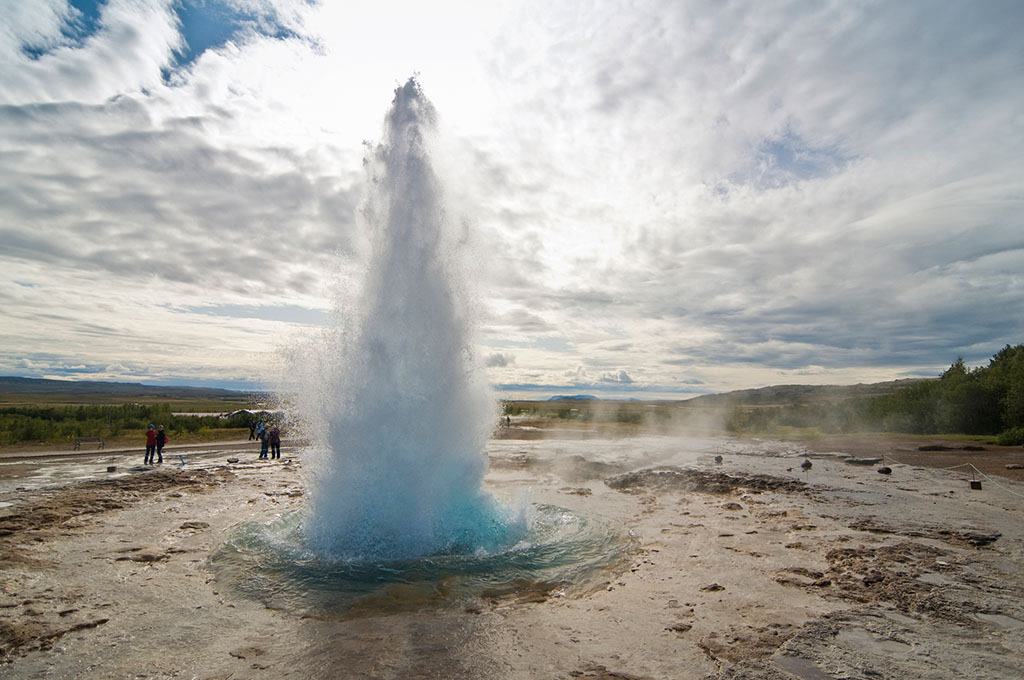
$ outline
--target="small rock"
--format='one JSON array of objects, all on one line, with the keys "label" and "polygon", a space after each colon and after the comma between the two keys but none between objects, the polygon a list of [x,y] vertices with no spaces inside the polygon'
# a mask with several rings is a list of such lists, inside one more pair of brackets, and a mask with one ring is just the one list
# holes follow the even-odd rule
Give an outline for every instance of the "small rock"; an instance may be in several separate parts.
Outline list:
[{"label": "small rock", "polygon": [[229,463],[238,463],[240,459],[236,457],[232,457],[227,459],[228,464]]},{"label": "small rock", "polygon": [[560,492],[572,495],[589,496],[592,494],[592,490],[590,488],[582,487],[565,487],[559,490],[562,491]]},{"label": "small rock", "polygon": [[892,471],[891,467],[885,466],[878,468],[877,472],[881,474],[887,475],[891,475]]},{"label": "small rock", "polygon": [[209,523],[200,521],[187,521],[181,524],[180,529],[200,530],[209,528]]},{"label": "small rock", "polygon": [[254,646],[248,646],[229,651],[230,656],[240,659],[252,658],[261,656],[266,653],[262,648]]},{"label": "small rock", "polygon": [[724,590],[724,587],[717,583],[713,583],[708,585],[707,585],[700,588],[701,591],[711,592],[715,592]]},{"label": "small rock", "polygon": [[813,465],[810,460],[806,459],[801,463],[800,467],[805,471],[811,469],[812,465]]},{"label": "small rock", "polygon": [[689,631],[693,628],[691,624],[683,623],[677,623],[666,627],[666,630],[678,633],[684,633]]},{"label": "small rock", "polygon": [[1008,464],[1004,467],[1009,470],[1019,470],[1024,469],[1024,464],[1019,464],[1013,463],[1015,464]]},{"label": "small rock", "polygon": [[880,572],[876,571],[866,575],[863,579],[863,583],[866,585],[872,585],[884,581],[884,575]]},{"label": "small rock", "polygon": [[117,469],[117,467],[112,465],[113,466],[107,466],[105,470],[109,473],[115,472]]},{"label": "small rock", "polygon": [[738,503],[734,502],[728,502],[721,505],[722,509],[727,510],[742,510],[743,506]]}]

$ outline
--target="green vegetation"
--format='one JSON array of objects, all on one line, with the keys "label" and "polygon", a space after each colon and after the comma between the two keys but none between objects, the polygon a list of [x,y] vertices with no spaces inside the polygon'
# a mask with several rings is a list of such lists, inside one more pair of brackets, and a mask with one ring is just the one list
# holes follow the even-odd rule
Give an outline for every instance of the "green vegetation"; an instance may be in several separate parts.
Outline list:
[{"label": "green vegetation", "polygon": [[228,436],[236,435],[238,430],[248,428],[248,415],[241,414],[227,418],[211,416],[173,415],[181,407],[177,403],[147,404],[134,403],[115,405],[16,406],[0,408],[0,446],[30,442],[53,443],[69,443],[80,437],[100,437],[110,440],[131,436],[141,437],[149,423],[163,425],[174,440],[200,440],[208,438],[210,432],[216,430]]},{"label": "green vegetation", "polygon": [[829,433],[866,432],[892,432],[926,434],[1000,435],[997,441],[1002,444],[1024,444],[1024,345],[1007,346],[994,355],[987,366],[970,369],[959,358],[938,379],[918,381],[875,395],[850,394],[828,398],[820,394],[783,403],[754,405],[737,400],[732,403],[732,410],[726,421],[727,429],[737,432],[769,432],[784,428],[807,428]]},{"label": "green vegetation", "polygon": [[1011,428],[1001,433],[997,438],[997,444],[1005,446],[1011,446],[1024,445],[1024,427],[1017,427],[1015,428]]},{"label": "green vegetation", "polygon": [[940,434],[950,438],[987,436],[1004,445],[1024,445],[1024,345],[1007,346],[993,357],[987,366],[970,369],[958,358],[940,378],[893,381],[868,385],[836,386],[781,385],[698,397],[682,402],[621,402],[600,400],[510,401],[504,403],[504,413],[515,416],[520,424],[542,427],[612,427],[625,434],[640,428],[650,431],[725,431],[743,434],[767,434],[778,437],[806,439],[834,433],[871,433]]},{"label": "green vegetation", "polygon": [[867,402],[868,415],[879,419],[883,430],[923,433],[997,434],[1024,427],[1024,344],[1013,347],[1007,346],[994,355],[987,366],[968,369],[959,358],[937,380],[919,384]]}]

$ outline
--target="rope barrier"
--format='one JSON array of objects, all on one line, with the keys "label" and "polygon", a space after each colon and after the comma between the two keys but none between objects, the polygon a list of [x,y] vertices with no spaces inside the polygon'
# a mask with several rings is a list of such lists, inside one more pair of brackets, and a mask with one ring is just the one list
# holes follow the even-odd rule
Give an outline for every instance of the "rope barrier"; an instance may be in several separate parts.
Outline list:
[{"label": "rope barrier", "polygon": [[1011,494],[1019,497],[1024,498],[1024,494],[1020,493],[1009,488],[997,482],[990,476],[985,473],[980,471],[976,469],[978,474],[987,479],[990,483],[999,488]]},{"label": "rope barrier", "polygon": [[[952,466],[937,468],[929,468],[925,466],[913,465],[899,460],[893,456],[885,453],[884,458],[909,467],[920,467],[927,471],[938,470],[954,471],[963,468],[971,468],[975,476],[979,476],[983,477],[993,485],[1015,496],[1024,498],[1024,494],[1011,489],[996,481],[989,475],[985,473],[971,463],[960,464]],[[962,474],[966,475],[968,473],[964,472]]]}]

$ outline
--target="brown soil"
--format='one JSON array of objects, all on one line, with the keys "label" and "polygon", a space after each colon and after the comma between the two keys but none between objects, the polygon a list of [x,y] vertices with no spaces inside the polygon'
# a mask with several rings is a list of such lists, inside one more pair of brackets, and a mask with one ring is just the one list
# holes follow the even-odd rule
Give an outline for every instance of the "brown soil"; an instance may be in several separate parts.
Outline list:
[{"label": "brown soil", "polygon": [[[1024,447],[1003,447],[987,444],[979,451],[964,449],[976,445],[958,441],[946,440],[941,437],[925,440],[920,437],[893,435],[880,436],[874,435],[830,435],[804,443],[811,451],[824,452],[842,451],[858,457],[883,457],[885,465],[896,462],[909,465],[933,468],[947,468],[970,463],[986,474],[1024,482],[1024,469],[1007,470],[1006,465],[1024,464]],[[922,447],[942,447],[937,450],[921,450]]]}]

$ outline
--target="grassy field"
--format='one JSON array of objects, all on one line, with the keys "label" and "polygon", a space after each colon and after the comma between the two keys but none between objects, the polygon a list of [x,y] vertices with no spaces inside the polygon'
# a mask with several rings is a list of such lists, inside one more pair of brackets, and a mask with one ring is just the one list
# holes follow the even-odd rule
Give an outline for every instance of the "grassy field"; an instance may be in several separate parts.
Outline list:
[{"label": "grassy field", "polygon": [[255,405],[253,400],[248,398],[216,399],[171,398],[151,396],[138,396],[128,400],[117,395],[97,394],[93,395],[71,394],[32,394],[0,393],[0,407],[13,406],[62,406],[93,405],[115,405],[130,403],[156,405],[169,404],[175,412],[222,413],[242,409],[252,409]]},{"label": "grassy field", "polygon": [[149,397],[122,403],[106,398],[89,401],[82,398],[53,400],[50,395],[40,394],[28,399],[0,403],[0,450],[9,451],[24,448],[71,448],[79,438],[102,438],[107,447],[132,446],[144,442],[148,424],[163,425],[173,443],[196,443],[221,440],[230,440],[248,436],[249,414],[239,414],[229,418],[216,415],[254,406],[244,401],[193,399],[159,400]]}]

